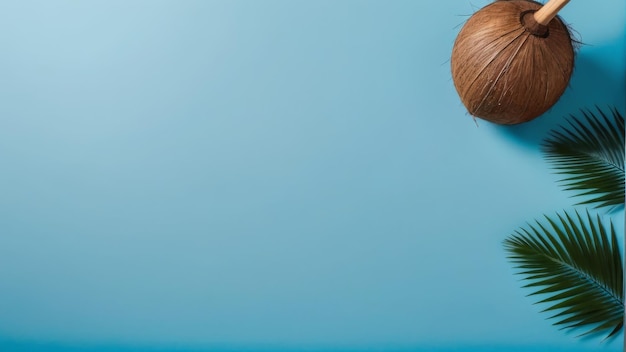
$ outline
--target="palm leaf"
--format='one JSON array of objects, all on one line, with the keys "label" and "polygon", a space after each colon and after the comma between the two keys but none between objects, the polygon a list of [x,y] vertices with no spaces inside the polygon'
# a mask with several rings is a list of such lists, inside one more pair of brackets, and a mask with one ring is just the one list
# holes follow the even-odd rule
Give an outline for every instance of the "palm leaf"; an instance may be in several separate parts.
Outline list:
[{"label": "palm leaf", "polygon": [[616,109],[611,110],[612,119],[597,107],[597,114],[587,110],[581,110],[583,118],[579,119],[572,115],[567,126],[557,130],[553,130],[544,142],[543,149],[547,160],[551,162],[556,173],[565,177],[560,180],[566,190],[576,191],[576,196],[587,196],[586,200],[577,204],[596,204],[596,208],[624,204],[625,189],[624,180],[624,145],[625,141],[624,118]]},{"label": "palm leaf", "polygon": [[577,211],[570,215],[566,212],[555,217],[545,216],[545,222],[538,221],[518,230],[503,242],[509,259],[527,283],[524,287],[532,290],[531,295],[541,296],[536,303],[547,304],[543,312],[551,313],[549,318],[555,320],[554,324],[568,330],[583,328],[587,330],[581,335],[603,333],[610,337],[621,331],[623,325],[624,311],[622,261],[613,225],[610,221],[608,226],[604,225],[599,216],[593,217],[588,213],[582,216]]}]

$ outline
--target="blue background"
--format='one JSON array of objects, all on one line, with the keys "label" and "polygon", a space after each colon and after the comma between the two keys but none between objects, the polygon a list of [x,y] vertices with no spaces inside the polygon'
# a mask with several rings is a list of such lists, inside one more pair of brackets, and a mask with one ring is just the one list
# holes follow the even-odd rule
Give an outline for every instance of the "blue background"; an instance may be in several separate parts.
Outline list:
[{"label": "blue background", "polygon": [[[571,195],[561,190],[538,148],[547,131],[581,108],[616,106],[624,112],[626,3],[622,0],[572,1],[561,13],[583,42],[570,88],[552,110],[531,123],[513,127],[497,126],[468,116],[454,89],[450,76],[449,57],[456,34],[468,16],[488,1],[343,0],[183,1],[0,1],[0,351],[205,350],[274,350],[527,351],[622,350],[622,334],[611,342],[587,341],[557,330],[523,290],[505,258],[501,241],[524,222],[573,206]],[[610,212],[621,235],[624,230],[623,211]]]}]

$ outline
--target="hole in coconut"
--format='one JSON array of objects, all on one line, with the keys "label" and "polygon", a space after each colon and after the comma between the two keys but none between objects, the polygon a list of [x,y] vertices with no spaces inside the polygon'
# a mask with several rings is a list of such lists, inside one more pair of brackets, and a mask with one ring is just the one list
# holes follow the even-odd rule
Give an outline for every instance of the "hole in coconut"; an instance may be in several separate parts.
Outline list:
[{"label": "hole in coconut", "polygon": [[521,13],[520,17],[520,21],[525,30],[535,36],[543,38],[547,38],[549,35],[549,30],[548,26],[540,24],[535,20],[534,16],[535,10],[528,10]]}]

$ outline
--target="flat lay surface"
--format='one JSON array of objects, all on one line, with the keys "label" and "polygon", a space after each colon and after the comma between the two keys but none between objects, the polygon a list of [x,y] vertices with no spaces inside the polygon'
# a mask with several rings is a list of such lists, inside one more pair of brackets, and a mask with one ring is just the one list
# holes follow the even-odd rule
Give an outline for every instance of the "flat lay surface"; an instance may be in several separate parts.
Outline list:
[{"label": "flat lay surface", "polygon": [[[489,1],[264,0],[260,1],[0,1],[0,336],[0,351],[205,351],[339,350],[354,351],[622,351],[623,333],[610,341],[580,339],[551,325],[512,270],[502,243],[514,230],[543,215],[576,208],[570,193],[562,191],[539,146],[549,131],[583,108],[625,108],[626,3],[620,0],[572,1],[560,12],[580,42],[570,85],[557,105],[536,120],[522,125],[500,126],[468,116],[453,86],[449,60],[454,40],[466,18]],[[604,214],[624,237],[624,208]]]}]

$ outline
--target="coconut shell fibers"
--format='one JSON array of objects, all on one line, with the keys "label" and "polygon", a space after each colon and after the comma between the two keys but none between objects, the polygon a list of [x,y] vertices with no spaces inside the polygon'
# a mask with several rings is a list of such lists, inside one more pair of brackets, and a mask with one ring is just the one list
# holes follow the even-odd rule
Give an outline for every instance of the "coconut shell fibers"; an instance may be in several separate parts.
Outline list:
[{"label": "coconut shell fibers", "polygon": [[500,0],[485,6],[469,18],[458,35],[453,48],[451,60],[451,68],[454,84],[461,99],[470,114],[500,124],[514,124],[526,122],[540,116],[556,103],[568,85],[574,63],[574,49],[568,28],[559,17],[555,17],[545,26],[536,22],[532,14],[543,6],[537,2],[522,0]]}]

